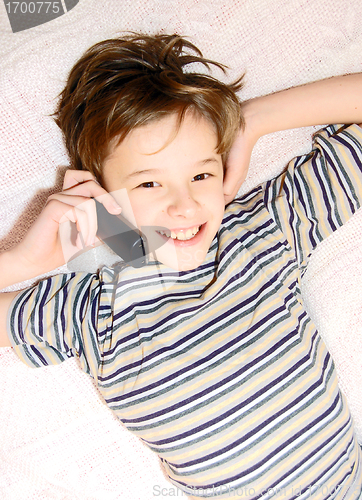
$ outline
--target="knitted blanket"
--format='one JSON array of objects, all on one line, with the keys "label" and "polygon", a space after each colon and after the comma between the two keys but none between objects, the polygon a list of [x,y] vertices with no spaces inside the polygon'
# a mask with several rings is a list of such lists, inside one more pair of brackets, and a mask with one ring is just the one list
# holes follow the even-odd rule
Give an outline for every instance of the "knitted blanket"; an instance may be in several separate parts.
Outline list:
[{"label": "knitted blanket", "polygon": [[[187,36],[202,49],[205,55],[228,65],[230,80],[245,72],[245,87],[239,96],[244,99],[328,77],[362,70],[362,4],[360,0],[323,0],[316,2],[305,0],[81,0],[69,12],[47,23],[12,34],[4,1],[0,6],[0,250],[8,249],[19,242],[41,210],[47,196],[61,188],[62,179],[68,160],[60,132],[51,117],[58,95],[73,64],[91,44],[126,31],[177,33]],[[158,459],[124,428],[105,405],[91,379],[80,370],[75,359],[61,365],[35,370],[24,366],[8,347],[0,351],[0,498],[4,500],[117,500],[146,500],[176,496],[177,492],[165,479]],[[343,227],[321,244],[314,253],[302,283],[303,294],[310,313],[330,349],[336,364],[341,386],[347,397],[354,417],[359,438],[362,443],[362,292],[362,212],[359,212]],[[255,147],[248,177],[241,191],[246,192],[257,184],[278,174],[292,157],[309,151],[314,127],[272,134],[263,137]],[[95,270],[99,262],[110,263],[114,257],[102,246],[71,263],[72,269]],[[14,291],[31,283],[27,282],[8,288]],[[66,267],[54,271],[67,271]]]}]

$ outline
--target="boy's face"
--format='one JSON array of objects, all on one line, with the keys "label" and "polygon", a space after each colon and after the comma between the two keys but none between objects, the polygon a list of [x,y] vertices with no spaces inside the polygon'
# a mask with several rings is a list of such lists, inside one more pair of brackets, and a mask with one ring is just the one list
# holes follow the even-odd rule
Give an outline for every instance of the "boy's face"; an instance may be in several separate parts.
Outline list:
[{"label": "boy's face", "polygon": [[196,117],[191,113],[187,113],[177,133],[176,129],[177,115],[171,115],[163,119],[135,129],[115,148],[105,161],[103,169],[103,185],[110,192],[126,189],[128,197],[114,195],[122,206],[124,216],[139,227],[160,226],[167,229],[164,234],[157,233],[157,237],[162,238],[165,243],[156,250],[157,260],[174,269],[181,271],[195,269],[203,262],[213,239],[217,232],[224,214],[223,171],[221,156],[215,152],[216,142],[216,134],[211,124],[203,118]]}]

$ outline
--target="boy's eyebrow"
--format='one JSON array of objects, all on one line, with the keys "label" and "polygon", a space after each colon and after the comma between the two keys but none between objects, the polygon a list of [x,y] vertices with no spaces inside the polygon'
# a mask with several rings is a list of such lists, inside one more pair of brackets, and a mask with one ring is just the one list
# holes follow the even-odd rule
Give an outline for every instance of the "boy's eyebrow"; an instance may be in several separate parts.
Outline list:
[{"label": "boy's eyebrow", "polygon": [[158,174],[162,171],[159,169],[146,169],[142,170],[139,170],[135,171],[128,175],[127,175],[125,179],[128,179],[136,177],[143,174]]},{"label": "boy's eyebrow", "polygon": [[[159,174],[164,170],[158,169],[145,169],[141,170],[137,170],[128,175],[127,175],[125,179],[130,179],[136,177],[140,175],[146,175]],[[204,160],[201,160],[195,164],[195,166],[200,165],[205,165],[209,163],[214,162],[218,163],[218,159],[211,157]]]},{"label": "boy's eyebrow", "polygon": [[209,163],[214,162],[218,163],[218,159],[214,157],[209,157],[211,158],[208,158],[197,163],[197,164],[204,165],[208,164]]}]

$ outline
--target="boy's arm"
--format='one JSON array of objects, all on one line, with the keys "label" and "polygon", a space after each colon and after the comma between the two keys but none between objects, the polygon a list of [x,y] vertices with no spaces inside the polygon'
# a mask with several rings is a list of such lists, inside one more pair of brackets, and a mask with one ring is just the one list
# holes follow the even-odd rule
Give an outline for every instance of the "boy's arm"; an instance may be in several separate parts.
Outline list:
[{"label": "boy's arm", "polygon": [[10,340],[7,333],[7,317],[10,305],[15,297],[19,292],[11,292],[7,293],[1,293],[0,296],[0,347],[10,347],[11,345]]},{"label": "boy's arm", "polygon": [[307,126],[335,123],[362,123],[362,74],[353,74],[315,82],[253,99],[244,103],[242,107],[245,120],[245,126],[238,136],[230,153],[227,163],[224,184],[224,190],[226,202],[232,201],[246,176],[252,150],[259,137],[277,131]]},{"label": "boy's arm", "polygon": [[[25,237],[17,246],[6,252],[0,253],[0,290],[9,286],[44,274],[65,264],[65,259],[59,232],[62,223],[70,221],[75,224],[86,246],[92,245],[96,237],[97,225],[96,211],[93,198],[99,199],[111,214],[119,214],[121,209],[112,196],[108,193],[97,183],[89,172],[69,170],[66,174],[63,186],[64,192],[50,196],[46,206]],[[14,298],[20,292],[0,293],[0,347],[11,346],[7,333],[7,317],[9,308]],[[82,250],[82,244],[77,248]]]}]

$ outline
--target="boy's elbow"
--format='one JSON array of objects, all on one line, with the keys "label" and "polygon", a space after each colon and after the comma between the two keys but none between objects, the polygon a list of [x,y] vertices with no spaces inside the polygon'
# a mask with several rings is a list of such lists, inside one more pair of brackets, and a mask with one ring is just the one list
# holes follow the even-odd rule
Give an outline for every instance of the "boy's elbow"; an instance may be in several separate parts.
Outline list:
[{"label": "boy's elbow", "polygon": [[4,336],[2,331],[0,334],[0,348],[7,347],[11,347],[11,343],[7,334],[5,333]]},{"label": "boy's elbow", "polygon": [[11,342],[7,330],[7,318],[9,309],[12,302],[15,297],[19,292],[10,292],[8,293],[0,293],[0,347],[11,347]]}]

